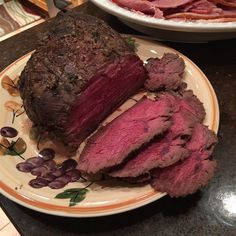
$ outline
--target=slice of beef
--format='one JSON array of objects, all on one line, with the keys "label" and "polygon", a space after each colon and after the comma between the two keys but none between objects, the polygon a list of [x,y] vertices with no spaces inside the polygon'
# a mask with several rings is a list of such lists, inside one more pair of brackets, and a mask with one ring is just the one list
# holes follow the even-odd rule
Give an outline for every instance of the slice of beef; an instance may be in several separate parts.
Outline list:
[{"label": "slice of beef", "polygon": [[162,168],[173,164],[188,157],[190,153],[184,146],[187,141],[190,137],[192,133],[194,126],[197,122],[192,115],[192,114],[180,106],[183,99],[181,99],[169,93],[164,93],[158,98],[169,100],[174,107],[173,109],[175,112],[172,117],[172,125],[168,131],[163,135],[158,137],[151,142],[148,146],[138,152],[138,154],[133,157],[124,164],[109,173],[110,176],[117,177],[136,177],[145,173],[148,173],[151,169],[159,167]]},{"label": "slice of beef", "polygon": [[68,12],[61,14],[51,21],[54,21],[54,26],[51,30],[44,38],[34,52],[20,76],[19,85],[20,94],[23,100],[24,107],[28,116],[35,125],[39,127],[39,130],[46,130],[62,140],[66,144],[76,147],[92,132],[96,129],[99,123],[117,107],[138,90],[143,84],[146,77],[146,72],[142,62],[121,36],[102,21],[94,17],[87,15],[83,15],[76,13]]},{"label": "slice of beef", "polygon": [[152,58],[148,59],[146,66],[147,72],[148,70],[148,78],[145,83],[145,86],[148,90],[153,91],[164,89],[169,90],[177,90],[179,86],[180,88],[181,83],[182,83],[185,66],[184,60],[176,54],[170,53],[165,53],[161,59],[157,58]]},{"label": "slice of beef", "polygon": [[182,90],[177,92],[170,91],[160,92],[156,95],[160,99],[167,99],[171,104],[173,111],[176,115],[171,118],[176,118],[177,120],[179,116],[179,121],[173,123],[172,128],[171,126],[172,131],[178,135],[181,131],[181,128],[184,136],[184,133],[189,133],[188,129],[189,125],[188,121],[193,119],[194,124],[198,122],[202,122],[205,118],[206,113],[202,102],[194,95],[192,90]]},{"label": "slice of beef", "polygon": [[195,153],[196,152],[200,154],[199,156],[203,159],[207,159],[208,157],[212,155],[214,148],[217,142],[217,138],[214,132],[210,130],[205,126],[199,123],[197,123],[194,128],[191,140],[188,142],[186,146],[187,146],[188,150]]},{"label": "slice of beef", "polygon": [[152,187],[157,191],[162,192],[166,192],[172,197],[176,197],[185,196],[193,193],[197,191],[201,187],[206,185],[214,175],[217,165],[217,161],[203,160],[199,160],[198,154],[192,154],[189,158],[178,164],[161,169],[156,169],[152,172],[153,178],[151,182]]},{"label": "slice of beef", "polygon": [[192,134],[192,130],[196,123],[201,122],[205,119],[206,112],[202,102],[194,95],[192,90],[185,90],[181,92],[179,90],[178,93],[170,92],[162,92],[156,95],[160,99],[167,99],[171,104],[174,114],[172,117],[173,122],[170,130],[171,130],[173,137],[174,138],[182,136],[187,136],[186,138],[190,137]]},{"label": "slice of beef", "polygon": [[81,171],[88,173],[96,173],[106,168],[120,164],[128,155],[130,153],[149,141],[155,136],[165,131],[170,127],[171,123],[169,120],[171,113],[171,107],[168,100],[159,100],[155,101],[144,97],[136,104],[100,130],[89,139],[79,159],[78,166]]},{"label": "slice of beef", "polygon": [[201,123],[205,118],[206,114],[205,109],[202,102],[194,95],[192,90],[185,90],[181,95],[183,99],[181,99],[180,104],[181,109],[185,109],[186,110],[191,114],[192,114],[193,118],[197,121]]},{"label": "slice of beef", "polygon": [[182,143],[181,140],[175,141],[174,142],[169,132],[168,131],[168,135],[164,135],[164,137],[159,137],[155,140],[146,148],[142,150],[130,160],[123,165],[109,173],[109,176],[122,178],[127,177],[136,177],[148,172],[152,169],[158,167],[163,167],[171,165],[178,161],[188,157],[190,153],[186,148],[182,147]]},{"label": "slice of beef", "polygon": [[186,145],[189,150],[192,151],[191,155],[186,159],[166,168],[157,168],[152,170],[151,174],[153,178],[151,182],[154,189],[161,192],[167,192],[170,196],[175,197],[183,196],[194,193],[198,189],[202,186],[206,185],[213,176],[218,162],[214,161],[208,160],[217,141],[216,135],[205,126],[199,123],[198,122],[195,126],[192,137],[188,144]]}]

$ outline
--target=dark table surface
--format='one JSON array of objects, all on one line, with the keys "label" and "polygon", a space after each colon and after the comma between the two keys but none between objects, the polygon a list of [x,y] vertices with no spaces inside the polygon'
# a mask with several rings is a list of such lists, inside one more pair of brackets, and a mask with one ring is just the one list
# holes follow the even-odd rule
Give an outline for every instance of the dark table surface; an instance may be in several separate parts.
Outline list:
[{"label": "dark table surface", "polygon": [[[35,212],[17,204],[0,195],[1,206],[16,227],[22,235],[59,235],[126,235],[145,235],[149,236],[158,235],[230,235],[236,235],[236,225],[232,226],[236,221],[236,150],[236,39],[230,40],[198,44],[174,43],[167,42],[167,44],[183,53],[198,65],[207,76],[214,88],[219,101],[221,119],[219,133],[219,143],[216,148],[214,156],[219,162],[219,168],[217,173],[210,185],[197,193],[186,198],[172,199],[167,196],[151,204],[132,211],[112,216],[96,218],[83,219],[58,217]],[[41,37],[42,33],[49,29],[51,24],[51,19],[49,21],[28,30],[0,43],[0,70],[4,69],[9,64],[26,53],[34,49],[37,41]],[[106,14],[89,3],[87,3],[75,10],[86,12],[104,19],[114,28],[123,33],[128,33],[139,34],[120,23],[116,18]],[[223,195],[228,193],[228,187],[232,189],[235,198],[230,202],[231,214],[224,211],[220,206],[220,202],[216,202],[216,208],[213,212],[211,199],[220,191]],[[220,216],[226,214],[225,217]]]}]

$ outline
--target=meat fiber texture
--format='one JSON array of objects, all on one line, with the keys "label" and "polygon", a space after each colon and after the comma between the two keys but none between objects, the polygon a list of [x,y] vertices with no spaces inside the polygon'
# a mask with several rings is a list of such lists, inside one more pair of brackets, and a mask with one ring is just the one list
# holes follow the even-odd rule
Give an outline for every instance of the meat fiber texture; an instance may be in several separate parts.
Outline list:
[{"label": "meat fiber texture", "polygon": [[164,19],[181,20],[185,21],[208,20],[216,20],[219,22],[236,21],[236,2],[233,0],[175,0],[177,1],[169,0],[157,0],[153,1],[147,0],[113,0],[116,4],[120,6],[128,9],[134,12],[151,16],[155,18]]},{"label": "meat fiber texture", "polygon": [[[146,77],[146,72],[142,62],[121,36],[102,21],[92,16],[69,12],[60,14],[53,20],[54,26],[48,34],[43,38],[28,62],[20,77],[19,84],[19,89],[23,102],[26,113],[32,122],[38,127],[40,131],[47,131],[60,139],[66,144],[75,148],[92,132],[98,127],[99,123],[129,97],[138,91],[143,84]],[[126,68],[132,68],[130,71]]]},{"label": "meat fiber texture", "polygon": [[[191,90],[186,90],[181,77],[175,72],[177,67],[169,67],[164,55],[161,59],[151,59],[151,64],[146,66],[150,77],[145,84],[147,89],[158,91],[160,88],[165,89],[177,90],[176,97],[170,95],[166,97],[171,102],[172,106],[178,101],[178,106],[175,105],[175,111],[172,118],[173,123],[170,129],[161,139],[151,143],[146,149],[142,151],[134,158],[126,163],[123,168],[117,169],[113,176],[126,177],[129,175],[136,177],[148,172],[152,176],[151,184],[155,190],[162,192],[167,192],[170,196],[175,197],[184,196],[193,193],[202,186],[206,185],[213,176],[218,162],[209,160],[217,140],[216,135],[205,126],[202,123],[205,117],[205,111],[203,105]],[[174,133],[179,134],[184,131],[181,145],[176,140],[172,134]],[[176,74],[179,80],[169,80],[168,78],[171,73]],[[161,97],[166,96],[166,93],[161,93],[157,96]],[[175,81],[179,81],[178,86],[171,86],[176,84]],[[187,154],[183,156],[184,150]],[[184,142],[190,138],[190,141]],[[152,84],[150,82],[152,78]]]},{"label": "meat fiber texture", "polygon": [[173,197],[185,196],[189,194],[193,193],[202,186],[206,185],[213,176],[216,169],[217,163],[215,160],[210,160],[208,159],[212,153],[214,147],[217,142],[217,139],[214,133],[205,126],[199,123],[198,122],[195,126],[193,134],[191,139],[186,146],[189,151],[191,151],[191,154],[188,158],[173,165],[162,169],[158,168],[151,171],[151,174],[153,178],[151,182],[153,188],[157,190],[157,191],[166,192]]},{"label": "meat fiber texture", "polygon": [[203,120],[205,116],[205,113],[203,105],[190,91],[186,91],[183,97],[175,96],[170,93],[163,93],[159,95],[159,99],[169,100],[172,106],[172,109],[174,112],[172,116],[172,124],[169,130],[162,135],[151,141],[151,143],[141,150],[129,160],[118,168],[109,173],[110,176],[123,178],[128,177],[136,177],[147,173],[154,168],[161,168],[172,165],[177,162],[186,158],[190,155],[190,151],[185,147],[187,140],[191,137],[193,128],[196,123]]},{"label": "meat fiber texture", "polygon": [[156,101],[144,97],[136,104],[107,125],[99,130],[96,134],[89,139],[80,157],[78,164],[79,170],[83,172],[93,174],[108,168],[118,165],[133,151],[139,148],[144,144],[151,140],[154,137],[164,132],[170,127],[171,123],[169,120],[171,113],[171,106],[168,100],[161,99]]},{"label": "meat fiber texture", "polygon": [[148,78],[145,83],[145,87],[149,90],[152,91],[164,89],[169,90],[176,90],[180,87],[182,83],[185,66],[184,60],[176,54],[170,53],[165,53],[161,59],[157,58],[152,58],[148,59],[146,66],[146,68],[148,72]]},{"label": "meat fiber texture", "polygon": [[155,139],[147,146],[136,155],[129,160],[123,165],[109,173],[110,176],[123,178],[126,177],[136,177],[143,174],[148,173],[152,169],[158,167],[165,167],[173,164],[188,157],[190,153],[184,146],[187,139],[191,137],[193,127],[196,122],[196,118],[190,113],[185,109],[185,105],[186,101],[181,101],[184,99],[181,99],[168,93],[164,93],[159,99],[171,99],[174,112],[171,118],[172,120],[172,124],[169,130],[163,135],[159,136]]}]

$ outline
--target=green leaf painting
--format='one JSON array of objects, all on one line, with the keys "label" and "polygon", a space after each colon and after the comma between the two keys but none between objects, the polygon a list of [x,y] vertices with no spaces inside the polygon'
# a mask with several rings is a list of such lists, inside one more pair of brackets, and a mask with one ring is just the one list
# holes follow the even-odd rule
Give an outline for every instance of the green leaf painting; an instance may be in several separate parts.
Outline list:
[{"label": "green leaf painting", "polygon": [[69,206],[71,207],[77,205],[77,204],[85,199],[86,195],[89,190],[85,188],[71,188],[73,189],[68,189],[63,192],[56,195],[55,198],[60,199],[70,199]]}]

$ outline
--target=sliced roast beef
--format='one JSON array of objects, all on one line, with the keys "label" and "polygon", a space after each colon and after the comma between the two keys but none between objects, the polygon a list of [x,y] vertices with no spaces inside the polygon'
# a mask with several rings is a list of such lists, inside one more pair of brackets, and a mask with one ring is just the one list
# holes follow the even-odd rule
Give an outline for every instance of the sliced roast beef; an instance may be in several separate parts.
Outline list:
[{"label": "sliced roast beef", "polygon": [[[146,173],[152,169],[158,167],[162,168],[173,164],[188,157],[190,155],[190,151],[185,148],[184,146],[186,142],[190,137],[197,120],[190,112],[180,105],[183,99],[181,99],[169,93],[164,93],[158,97],[162,99],[166,99],[172,103],[173,109],[175,112],[172,117],[172,125],[168,131],[163,135],[158,137],[151,142],[148,146],[138,152],[138,154],[124,164],[109,173],[110,176],[117,177],[136,177],[145,173]],[[184,104],[187,102],[185,100]]]},{"label": "sliced roast beef", "polygon": [[28,62],[20,77],[19,84],[19,88],[26,112],[31,121],[41,130],[45,130],[60,138],[65,143],[72,146],[77,147],[90,133],[94,131],[102,120],[142,86],[146,77],[146,73],[143,63],[117,32],[113,30],[101,20],[87,15],[81,15],[77,13],[68,12],[60,15],[54,19],[54,28],[45,36]]},{"label": "sliced roast beef", "polygon": [[164,89],[169,90],[175,90],[179,88],[182,82],[185,65],[184,60],[176,54],[170,53],[165,53],[161,59],[157,58],[152,58],[147,61],[146,68],[148,72],[148,78],[145,83],[145,86],[148,90],[153,91]]},{"label": "sliced roast beef", "polygon": [[159,137],[155,140],[147,147],[142,150],[130,160],[126,163],[118,168],[109,173],[109,176],[122,178],[127,177],[136,177],[148,172],[152,169],[158,167],[163,167],[171,165],[178,161],[188,157],[190,153],[186,148],[182,147],[182,140],[178,139],[174,141],[173,140],[169,132],[168,131],[168,135],[164,135],[164,137]]},{"label": "sliced roast beef", "polygon": [[[192,116],[192,119],[196,122],[202,122],[205,118],[206,113],[202,102],[194,95],[192,90],[180,90],[176,93],[172,91],[165,92],[161,92],[157,94],[157,97],[161,99],[167,99],[171,104],[174,113],[176,113],[179,111],[184,111],[184,114],[186,114],[186,116]],[[177,122],[172,125],[174,126],[179,123]],[[172,129],[176,129],[173,126]],[[178,131],[175,132],[178,133]]]},{"label": "sliced roast beef", "polygon": [[185,91],[181,93],[181,95],[183,99],[180,100],[180,105],[181,109],[183,109],[187,111],[193,116],[196,121],[201,122],[205,119],[206,114],[205,109],[202,102],[194,95],[192,90],[185,90]]},{"label": "sliced roast beef", "polygon": [[187,145],[187,148],[192,152],[190,156],[186,159],[166,168],[157,168],[151,171],[152,179],[151,183],[154,189],[161,192],[167,192],[170,196],[175,197],[184,196],[195,192],[199,188],[207,184],[212,177],[215,171],[217,165],[216,161],[213,161],[206,159],[210,157],[213,148],[217,141],[215,134],[211,131],[205,126],[199,123],[198,122],[195,126],[193,134],[191,139]]},{"label": "sliced roast beef", "polygon": [[206,185],[213,176],[215,172],[217,163],[214,159],[214,161],[206,160],[199,160],[199,155],[194,153],[180,164],[175,164],[174,166],[170,166],[162,169],[156,169],[152,172],[153,178],[151,182],[152,187],[157,191],[162,192],[167,192],[170,196],[175,197],[185,196],[193,193],[197,191],[201,187]]},{"label": "sliced roast beef", "polygon": [[215,146],[217,142],[217,138],[213,131],[210,130],[205,126],[199,123],[197,123],[193,131],[192,137],[190,141],[186,145],[189,151],[190,150],[192,152],[196,153],[196,152],[200,154],[199,156],[203,159],[207,159],[212,153]]},{"label": "sliced roast beef", "polygon": [[154,101],[147,98],[143,98],[136,104],[100,130],[89,139],[80,157],[78,164],[80,170],[87,173],[97,173],[105,168],[112,167],[121,163],[128,155],[130,153],[149,141],[155,136],[167,130],[170,126],[171,122],[169,121],[171,113],[171,107],[168,100],[160,100]]}]

